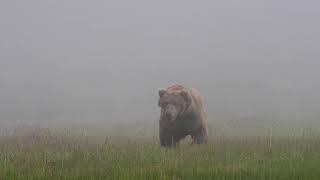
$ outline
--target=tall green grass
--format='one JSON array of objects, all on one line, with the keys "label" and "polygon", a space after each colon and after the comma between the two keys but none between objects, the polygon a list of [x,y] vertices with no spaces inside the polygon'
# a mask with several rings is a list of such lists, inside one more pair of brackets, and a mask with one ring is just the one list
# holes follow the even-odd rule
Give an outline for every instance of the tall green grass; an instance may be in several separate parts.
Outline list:
[{"label": "tall green grass", "polygon": [[320,139],[316,134],[308,135],[304,133],[300,135],[275,136],[271,133],[263,135],[252,136],[219,135],[211,136],[208,145],[193,146],[189,145],[190,139],[185,140],[176,149],[167,149],[159,147],[157,136],[113,136],[108,137],[102,136],[90,136],[83,133],[74,133],[68,130],[41,129],[36,131],[20,133],[20,130],[8,135],[2,135],[0,139],[0,179],[81,179],[149,179],[216,179],[220,180],[229,179],[249,180],[266,179],[270,180],[279,179],[286,179],[290,180],[299,179],[320,179]]}]

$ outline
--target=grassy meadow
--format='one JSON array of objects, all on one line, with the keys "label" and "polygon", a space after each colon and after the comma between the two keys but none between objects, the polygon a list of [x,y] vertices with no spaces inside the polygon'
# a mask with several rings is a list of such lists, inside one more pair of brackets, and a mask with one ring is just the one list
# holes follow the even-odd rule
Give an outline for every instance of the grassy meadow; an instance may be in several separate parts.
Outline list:
[{"label": "grassy meadow", "polygon": [[15,179],[85,179],[149,179],[216,179],[220,180],[227,179],[251,180],[264,179],[272,180],[279,179],[287,180],[302,179],[320,179],[320,135],[317,131],[305,130],[290,134],[278,135],[274,132],[267,130],[259,135],[253,135],[211,134],[209,145],[194,146],[190,145],[191,140],[188,138],[182,142],[178,148],[172,149],[159,148],[157,133],[150,133],[126,136],[113,135],[96,135],[64,129],[37,129],[26,131],[19,129],[9,133],[2,133],[0,140],[0,180]]}]

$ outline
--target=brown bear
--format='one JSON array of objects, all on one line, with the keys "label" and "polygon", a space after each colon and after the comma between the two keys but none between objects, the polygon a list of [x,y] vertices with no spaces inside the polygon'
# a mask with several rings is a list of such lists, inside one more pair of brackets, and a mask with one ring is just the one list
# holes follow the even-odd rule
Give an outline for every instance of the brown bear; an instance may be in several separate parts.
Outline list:
[{"label": "brown bear", "polygon": [[189,88],[179,84],[175,84],[164,89],[160,89],[158,93],[159,93],[159,98],[158,105],[161,109],[161,112],[159,124],[159,134],[160,142],[161,146],[168,147],[173,147],[177,145],[181,139],[185,138],[186,136],[190,135],[193,141],[192,144],[206,144],[208,139],[208,131],[207,127],[205,110],[204,109],[202,97],[200,95],[199,91],[193,88]]}]

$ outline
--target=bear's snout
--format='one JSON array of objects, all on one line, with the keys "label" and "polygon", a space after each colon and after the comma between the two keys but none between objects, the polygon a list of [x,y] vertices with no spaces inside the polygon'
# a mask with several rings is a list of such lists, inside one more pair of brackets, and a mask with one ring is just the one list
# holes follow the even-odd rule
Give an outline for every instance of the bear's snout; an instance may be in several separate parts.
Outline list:
[{"label": "bear's snout", "polygon": [[167,120],[171,120],[172,119],[172,115],[170,113],[166,113],[165,116]]}]

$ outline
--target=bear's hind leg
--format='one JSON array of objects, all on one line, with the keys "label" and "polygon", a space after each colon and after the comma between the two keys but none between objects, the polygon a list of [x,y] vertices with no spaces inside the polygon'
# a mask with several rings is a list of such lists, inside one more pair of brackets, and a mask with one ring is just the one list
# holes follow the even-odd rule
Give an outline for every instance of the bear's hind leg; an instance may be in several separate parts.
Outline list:
[{"label": "bear's hind leg", "polygon": [[207,132],[205,128],[202,128],[200,129],[195,133],[192,135],[191,136],[193,140],[192,144],[207,144],[208,136],[207,137]]}]

